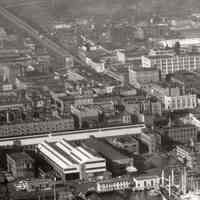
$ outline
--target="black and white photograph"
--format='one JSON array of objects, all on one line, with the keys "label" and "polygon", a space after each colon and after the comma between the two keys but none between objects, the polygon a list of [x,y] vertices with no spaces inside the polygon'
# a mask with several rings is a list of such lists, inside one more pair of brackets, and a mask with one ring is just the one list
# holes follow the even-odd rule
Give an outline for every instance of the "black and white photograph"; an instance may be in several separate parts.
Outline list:
[{"label": "black and white photograph", "polygon": [[0,200],[200,200],[200,0],[0,0]]}]

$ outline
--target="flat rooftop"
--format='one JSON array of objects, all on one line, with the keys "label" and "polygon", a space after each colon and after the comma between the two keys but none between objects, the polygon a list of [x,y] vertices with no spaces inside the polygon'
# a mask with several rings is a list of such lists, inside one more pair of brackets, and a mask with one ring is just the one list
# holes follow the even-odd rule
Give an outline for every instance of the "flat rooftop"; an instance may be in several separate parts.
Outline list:
[{"label": "flat rooftop", "polygon": [[179,83],[170,81],[171,82],[167,81],[159,81],[155,83],[154,84],[163,88],[169,88],[180,87],[180,84]]},{"label": "flat rooftop", "polygon": [[190,53],[183,53],[179,55],[158,55],[148,56],[148,58],[152,59],[156,59],[169,58],[178,57],[193,56],[200,56],[200,53],[192,52]]},{"label": "flat rooftop", "polygon": [[114,78],[110,77],[106,74],[102,74],[98,73],[94,70],[89,67],[80,67],[76,66],[78,67],[74,67],[75,71],[76,72],[82,76],[83,77],[90,82],[93,81],[97,84],[99,84],[97,83],[104,85],[102,86],[115,85],[119,85],[120,83],[120,82],[115,80]]},{"label": "flat rooftop", "polygon": [[18,153],[14,153],[8,154],[11,158],[17,162],[19,161],[26,160],[31,162],[35,161],[25,152],[16,152]]},{"label": "flat rooftop", "polygon": [[178,81],[179,82],[185,85],[187,90],[187,86],[189,90],[190,88],[191,90],[191,86],[195,91],[197,93],[199,93],[200,91],[199,78],[200,80],[200,73],[198,72],[193,72],[195,73],[189,72],[177,72],[179,73],[174,73],[172,76],[172,80]]},{"label": "flat rooftop", "polygon": [[145,72],[158,71],[156,72],[160,71],[158,69],[154,67],[150,68],[140,67],[133,67],[132,70],[138,72]]},{"label": "flat rooftop", "polygon": [[189,84],[190,82],[194,82],[199,81],[200,74],[196,73],[188,72],[178,72],[177,74],[177,72],[173,74],[172,77],[184,82],[184,83]]},{"label": "flat rooftop", "polygon": [[102,162],[106,161],[102,158],[98,156],[98,157],[94,154],[82,147],[81,146],[73,145],[63,138],[61,141],[57,142],[44,142],[38,145],[38,148],[41,153],[47,158],[53,162],[61,168],[61,169],[69,171],[72,170],[78,170],[78,165],[89,162]]},{"label": "flat rooftop", "polygon": [[111,160],[120,160],[129,159],[129,157],[123,154],[114,148],[113,146],[106,142],[101,139],[94,138],[90,138],[90,139],[83,142],[83,145],[88,147],[89,149],[93,149],[98,153],[103,156]]}]

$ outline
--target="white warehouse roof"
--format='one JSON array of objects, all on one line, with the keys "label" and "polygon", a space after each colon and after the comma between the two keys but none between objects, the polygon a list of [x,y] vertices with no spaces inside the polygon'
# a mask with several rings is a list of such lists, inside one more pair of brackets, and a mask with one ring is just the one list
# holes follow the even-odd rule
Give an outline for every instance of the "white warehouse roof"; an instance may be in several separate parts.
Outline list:
[{"label": "white warehouse roof", "polygon": [[91,162],[94,166],[94,164],[99,164],[100,162],[99,168],[100,166],[105,168],[105,159],[97,156],[80,146],[74,146],[72,145],[64,139],[60,141],[52,143],[44,142],[38,145],[38,148],[42,155],[48,160],[52,163],[53,163],[58,167],[65,173],[74,173],[79,172],[80,168],[79,166],[82,164],[88,164],[88,166]]}]

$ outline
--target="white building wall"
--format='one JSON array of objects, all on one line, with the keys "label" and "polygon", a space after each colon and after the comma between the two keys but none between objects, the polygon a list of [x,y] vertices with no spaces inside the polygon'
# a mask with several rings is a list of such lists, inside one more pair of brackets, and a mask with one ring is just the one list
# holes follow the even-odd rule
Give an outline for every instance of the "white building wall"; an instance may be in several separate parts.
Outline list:
[{"label": "white building wall", "polygon": [[172,97],[166,96],[164,98],[164,109],[167,110],[178,110],[189,109],[193,109],[197,107],[197,100],[196,95],[185,95],[183,96],[176,96]]},{"label": "white building wall", "polygon": [[194,125],[198,128],[199,131],[200,129],[200,120],[193,115],[195,114],[189,113],[189,115],[187,119],[186,118],[186,122],[188,122]]},{"label": "white building wall", "polygon": [[141,59],[142,67],[146,68],[150,68],[152,65],[151,66],[151,61],[148,57],[142,56]]},{"label": "white building wall", "polygon": [[165,75],[167,74],[185,70],[186,71],[194,71],[200,68],[200,54],[195,54],[197,55],[192,55],[168,56],[160,56],[150,57],[151,62],[151,66],[156,66],[161,71],[161,75]]},{"label": "white building wall", "polygon": [[156,177],[151,177],[153,178],[149,177],[145,178],[145,176],[143,179],[139,178],[140,179],[135,178],[134,181],[136,186],[135,187],[136,190],[141,190],[153,188],[159,188],[160,182],[160,177],[154,176]]},{"label": "white building wall", "polygon": [[168,46],[169,47],[174,47],[175,43],[178,42],[179,42],[181,46],[185,46],[186,47],[188,46],[200,44],[200,38],[189,38],[185,39],[177,39],[167,40],[163,40],[159,41],[159,45],[160,44],[164,47]]}]

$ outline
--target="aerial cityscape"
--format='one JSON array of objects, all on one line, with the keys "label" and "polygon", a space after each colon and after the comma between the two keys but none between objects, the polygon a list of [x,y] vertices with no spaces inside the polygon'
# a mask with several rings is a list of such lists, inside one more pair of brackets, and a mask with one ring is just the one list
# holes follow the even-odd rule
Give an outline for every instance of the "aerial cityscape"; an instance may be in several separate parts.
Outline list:
[{"label": "aerial cityscape", "polygon": [[100,0],[0,0],[0,200],[200,200],[200,0]]}]

